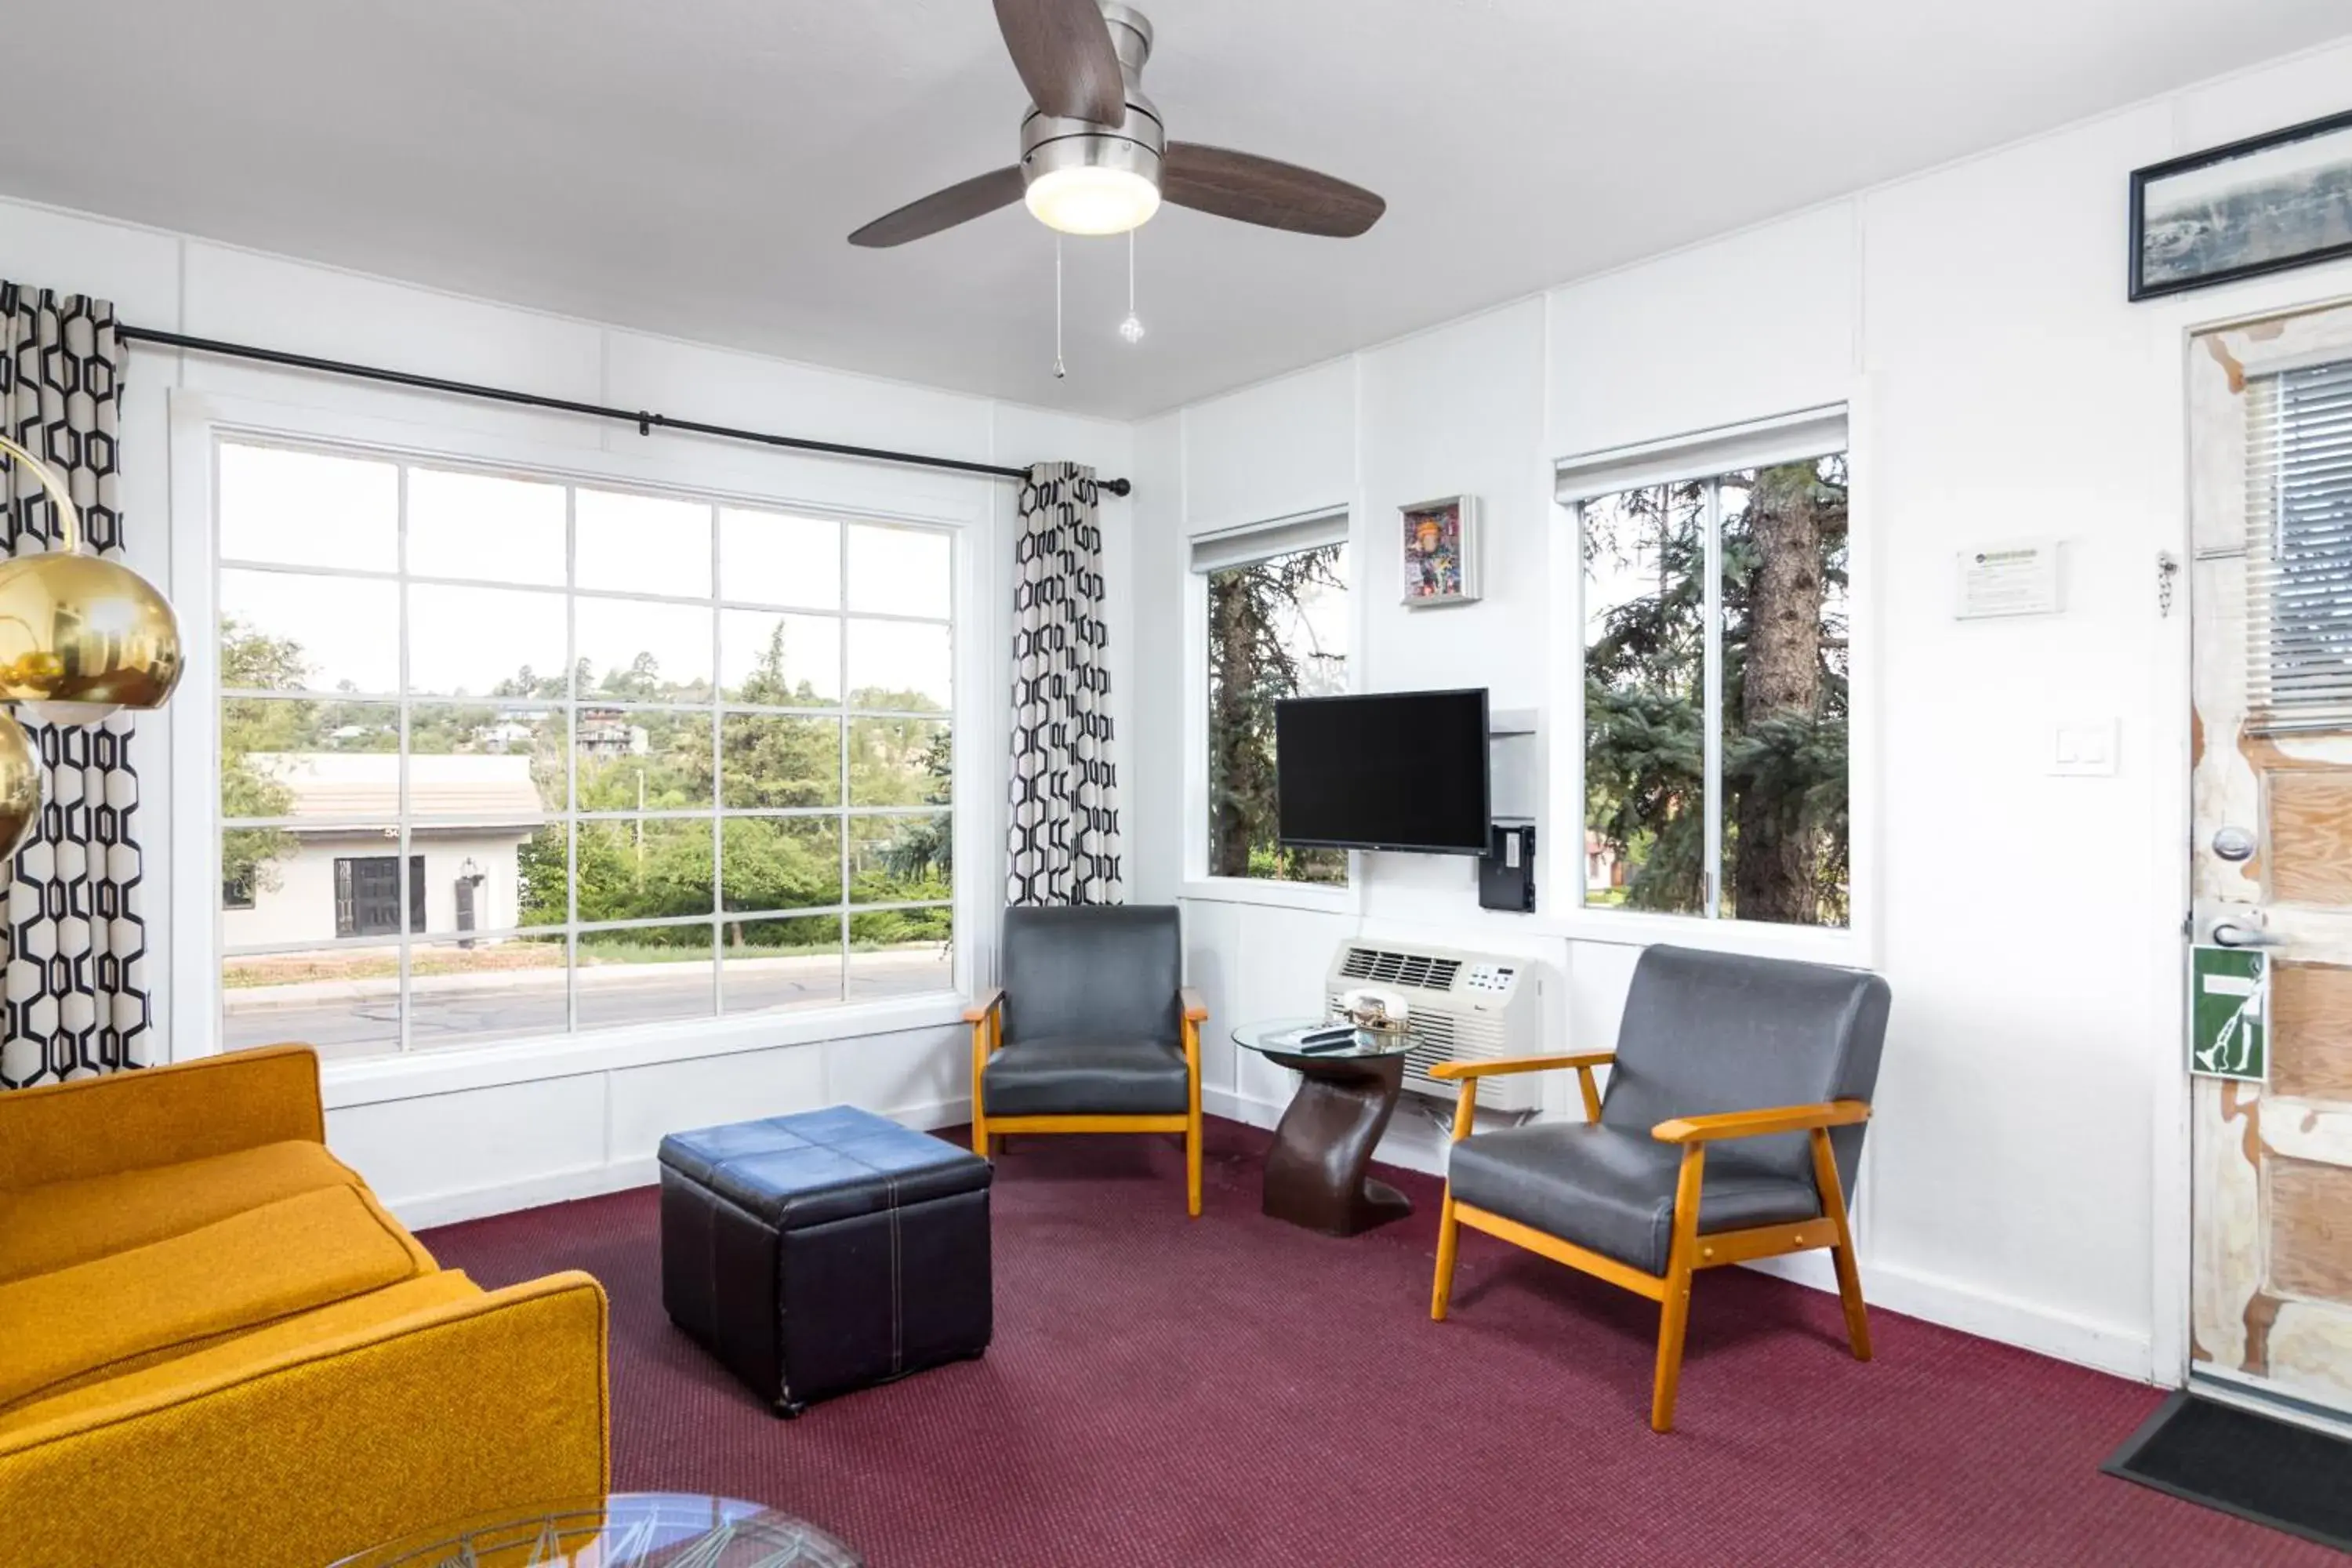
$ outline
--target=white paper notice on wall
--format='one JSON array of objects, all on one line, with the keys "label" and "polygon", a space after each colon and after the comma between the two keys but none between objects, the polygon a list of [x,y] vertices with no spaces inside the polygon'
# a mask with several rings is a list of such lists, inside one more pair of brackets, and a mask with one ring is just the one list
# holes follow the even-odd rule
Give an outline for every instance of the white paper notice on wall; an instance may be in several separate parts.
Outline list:
[{"label": "white paper notice on wall", "polygon": [[2059,542],[2053,538],[1984,544],[1958,552],[1957,618],[1968,619],[2057,613],[2060,609],[2059,577]]}]

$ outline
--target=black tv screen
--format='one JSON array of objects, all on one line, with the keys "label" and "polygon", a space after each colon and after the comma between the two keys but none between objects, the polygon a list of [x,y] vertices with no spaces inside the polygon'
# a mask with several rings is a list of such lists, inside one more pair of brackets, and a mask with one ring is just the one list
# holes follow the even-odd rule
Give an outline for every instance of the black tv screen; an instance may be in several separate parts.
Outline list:
[{"label": "black tv screen", "polygon": [[1276,721],[1278,836],[1282,845],[1483,855],[1489,845],[1488,691],[1477,689],[1287,700],[1277,703]]}]

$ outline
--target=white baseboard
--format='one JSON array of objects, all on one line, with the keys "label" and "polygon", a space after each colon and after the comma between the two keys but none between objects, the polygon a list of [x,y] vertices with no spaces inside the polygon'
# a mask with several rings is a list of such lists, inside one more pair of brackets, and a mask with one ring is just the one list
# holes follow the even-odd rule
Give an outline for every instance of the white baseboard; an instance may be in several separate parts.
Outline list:
[{"label": "white baseboard", "polygon": [[[1968,1333],[2138,1382],[2156,1383],[2153,1341],[2148,1331],[2053,1310],[1988,1289],[1898,1266],[1874,1264],[1865,1253],[1861,1262],[1865,1298],[1871,1304]],[[1829,1273],[1823,1258],[1822,1273]]]},{"label": "white baseboard", "polygon": [[404,1226],[417,1230],[590,1197],[652,1184],[657,1179],[656,1161],[648,1157],[552,1173],[517,1183],[403,1199],[384,1205]]},{"label": "white baseboard", "polygon": [[[2155,1382],[2152,1338],[2147,1331],[2060,1312],[1993,1291],[1915,1269],[1874,1262],[1865,1235],[1859,1248],[1865,1299],[1873,1306],[2060,1360],[2142,1382]],[[1753,1261],[1746,1267],[1832,1294],[1837,1288],[1832,1266],[1825,1251]],[[1219,1089],[1203,1089],[1204,1110],[1254,1126],[1272,1127],[1283,1107]],[[1378,1155],[1386,1162],[1433,1174],[1443,1174],[1444,1145],[1432,1152],[1424,1140],[1392,1135],[1385,1139]]]},{"label": "white baseboard", "polygon": [[1255,1127],[1271,1129],[1278,1120],[1284,1107],[1263,1100],[1243,1097],[1230,1090],[1203,1085],[1202,1094],[1203,1113]]},{"label": "white baseboard", "polygon": [[[403,1225],[414,1229],[424,1229],[654,1184],[658,1179],[658,1163],[653,1156],[642,1156],[556,1172],[513,1183],[385,1201],[385,1205]],[[958,1099],[925,1103],[883,1112],[900,1124],[925,1131],[969,1121],[969,1100]]]}]

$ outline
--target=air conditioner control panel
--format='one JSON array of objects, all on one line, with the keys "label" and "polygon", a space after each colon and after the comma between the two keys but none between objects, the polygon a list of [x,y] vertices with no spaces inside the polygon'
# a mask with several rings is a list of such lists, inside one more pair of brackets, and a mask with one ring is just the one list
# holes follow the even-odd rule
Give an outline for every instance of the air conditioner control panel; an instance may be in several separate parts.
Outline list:
[{"label": "air conditioner control panel", "polygon": [[1469,965],[1463,984],[1470,991],[1493,995],[1507,995],[1513,988],[1517,969],[1514,965],[1482,963]]}]

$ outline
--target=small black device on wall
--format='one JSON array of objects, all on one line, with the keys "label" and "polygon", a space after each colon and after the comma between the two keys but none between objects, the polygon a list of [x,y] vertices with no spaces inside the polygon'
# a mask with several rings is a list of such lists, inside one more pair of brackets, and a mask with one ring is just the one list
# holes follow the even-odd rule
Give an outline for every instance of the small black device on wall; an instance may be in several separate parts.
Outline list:
[{"label": "small black device on wall", "polygon": [[1492,826],[1490,848],[1479,864],[1479,900],[1482,908],[1531,913],[1537,907],[1535,874],[1536,827],[1531,824],[1499,825]]}]

